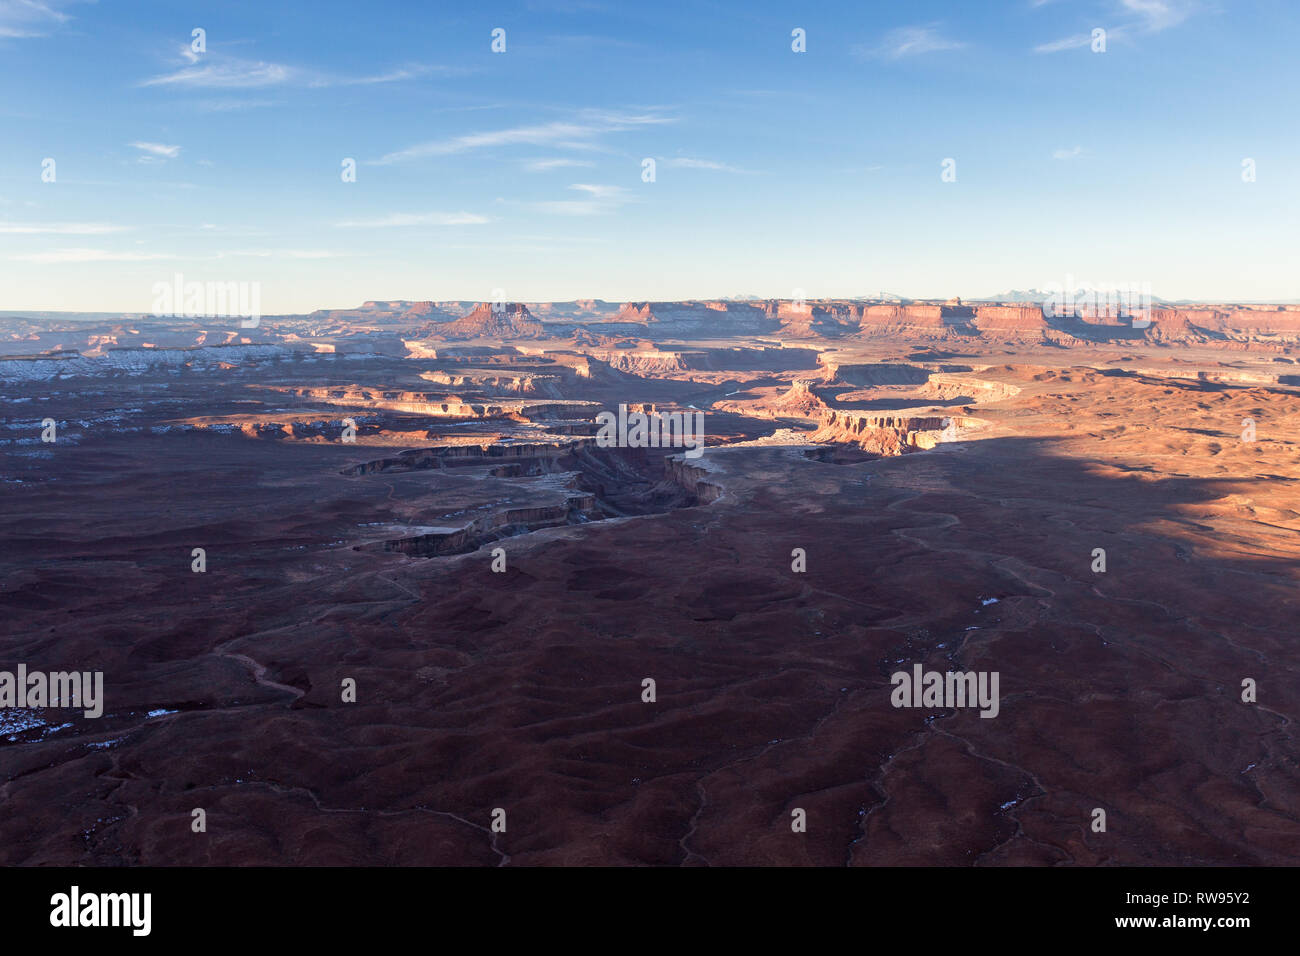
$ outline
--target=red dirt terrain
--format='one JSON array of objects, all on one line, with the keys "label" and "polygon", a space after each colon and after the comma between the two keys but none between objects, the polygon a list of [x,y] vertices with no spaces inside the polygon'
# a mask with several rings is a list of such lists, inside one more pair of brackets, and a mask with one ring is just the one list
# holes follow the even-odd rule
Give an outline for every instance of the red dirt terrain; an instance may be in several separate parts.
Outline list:
[{"label": "red dirt terrain", "polygon": [[[216,368],[185,366],[50,378],[29,364],[6,379],[0,494],[0,669],[103,671],[104,716],[57,708],[0,710],[0,862],[31,865],[911,865],[1292,864],[1300,860],[1300,660],[1295,649],[1300,518],[1300,418],[1293,344],[1279,330],[1251,338],[1240,310],[1206,307],[1195,342],[1070,340],[1012,310],[954,317],[946,307],[818,305],[808,311],[749,305],[736,321],[787,322],[799,340],[660,338],[621,352],[600,324],[637,321],[683,328],[702,304],[535,309],[550,325],[590,315],[588,329],[548,340],[528,308],[504,313],[529,342],[482,344],[493,314],[470,304],[369,303],[391,322],[414,310],[410,339],[438,339],[437,348],[322,360],[255,355]],[[671,448],[608,448],[596,442],[595,411],[619,406],[705,414],[707,447],[698,459]],[[913,670],[998,673],[999,709],[893,705],[891,676]],[[465,335],[427,330],[439,308]],[[46,416],[59,422],[58,441],[39,441]],[[192,571],[193,548],[205,549],[206,571]]]}]

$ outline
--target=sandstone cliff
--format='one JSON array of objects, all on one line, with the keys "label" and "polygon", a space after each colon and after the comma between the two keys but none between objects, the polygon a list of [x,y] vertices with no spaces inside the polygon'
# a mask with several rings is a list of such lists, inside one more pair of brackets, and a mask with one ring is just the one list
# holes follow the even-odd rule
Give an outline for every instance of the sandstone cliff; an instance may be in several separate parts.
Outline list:
[{"label": "sandstone cliff", "polygon": [[929,416],[919,417],[888,414],[870,414],[858,412],[828,409],[823,415],[818,429],[810,438],[816,442],[836,442],[856,444],[866,451],[886,456],[893,456],[930,448],[944,440],[978,424],[978,420],[960,416]]}]

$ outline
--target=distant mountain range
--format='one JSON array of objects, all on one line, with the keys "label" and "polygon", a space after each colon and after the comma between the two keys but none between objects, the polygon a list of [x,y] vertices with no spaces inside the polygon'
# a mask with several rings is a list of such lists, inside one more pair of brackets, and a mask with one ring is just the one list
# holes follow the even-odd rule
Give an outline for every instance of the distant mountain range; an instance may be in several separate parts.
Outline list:
[{"label": "distant mountain range", "polygon": [[[992,303],[1040,304],[1056,293],[1036,289],[1020,290],[1014,289],[988,296],[963,299],[969,302]],[[1152,304],[1168,306],[1186,306],[1211,302],[1225,304],[1266,304],[1285,305],[1300,304],[1300,300],[1295,299],[1241,300],[1191,299],[1168,300],[1152,294],[1151,300]],[[1089,290],[1081,288],[1072,293],[1076,299],[1081,298]]]},{"label": "distant mountain range", "polygon": [[[807,296],[807,301],[893,301],[897,302],[912,301],[906,297],[882,291],[874,293],[867,293],[847,298]],[[717,301],[745,302],[764,301],[788,301],[793,297],[787,296],[767,297],[750,294],[739,294],[725,297]]]}]

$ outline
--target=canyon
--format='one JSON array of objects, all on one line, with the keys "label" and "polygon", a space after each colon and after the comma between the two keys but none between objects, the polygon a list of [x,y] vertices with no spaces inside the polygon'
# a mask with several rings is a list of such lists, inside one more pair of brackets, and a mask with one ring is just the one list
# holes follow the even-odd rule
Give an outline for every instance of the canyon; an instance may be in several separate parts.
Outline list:
[{"label": "canyon", "polygon": [[[1025,302],[770,300],[613,303],[590,299],[551,303],[373,300],[352,308],[240,320],[0,314],[0,645],[6,665],[104,674],[102,717],[27,708],[0,711],[1,860],[10,865],[1178,865],[1288,865],[1300,858],[1300,663],[1293,652],[1300,537],[1300,306],[1156,303],[1148,315],[1054,315]],[[619,411],[704,416],[705,449],[604,447],[599,424]],[[891,705],[891,674],[996,674],[997,709]],[[488,830],[493,808],[509,810],[507,832]],[[190,832],[193,808],[207,811],[207,834]],[[1099,806],[1112,822],[1104,833],[1089,827]],[[791,832],[793,809],[806,811],[807,832]]]}]

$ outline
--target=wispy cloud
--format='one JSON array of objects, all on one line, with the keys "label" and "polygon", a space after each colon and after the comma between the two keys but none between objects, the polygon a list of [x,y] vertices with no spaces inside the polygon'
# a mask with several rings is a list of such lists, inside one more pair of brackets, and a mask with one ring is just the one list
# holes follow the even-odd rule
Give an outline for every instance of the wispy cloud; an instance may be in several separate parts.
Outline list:
[{"label": "wispy cloud", "polygon": [[65,235],[94,235],[112,233],[122,231],[124,227],[106,223],[84,222],[58,223],[28,223],[0,222],[0,234],[18,234],[27,235],[42,234]]},{"label": "wispy cloud", "polygon": [[573,149],[594,149],[599,147],[599,139],[606,134],[627,131],[647,126],[674,122],[671,118],[656,112],[630,113],[585,110],[570,120],[553,122],[473,133],[419,144],[386,155],[371,163],[383,165],[430,157],[455,154],[489,147],[523,145],[537,146],[542,145]]},{"label": "wispy cloud", "polygon": [[878,59],[893,60],[929,53],[962,48],[967,45],[963,42],[951,39],[940,34],[935,24],[902,27],[889,31],[878,44],[872,46],[860,45],[854,47],[853,52],[859,56]]},{"label": "wispy cloud", "polygon": [[1081,155],[1083,151],[1082,146],[1077,145],[1068,149],[1058,149],[1053,152],[1052,157],[1056,160],[1068,160],[1073,159]]},{"label": "wispy cloud", "polygon": [[159,86],[235,89],[259,88],[286,83],[296,75],[294,68],[281,64],[258,61],[228,60],[223,62],[189,66],[144,80],[139,85],[144,87]]},{"label": "wispy cloud", "polygon": [[465,212],[446,213],[442,212],[421,213],[423,214],[397,213],[375,219],[342,221],[335,224],[339,228],[383,228],[433,225],[438,226],[474,225],[487,224],[491,220],[481,215]]},{"label": "wispy cloud", "polygon": [[280,86],[329,87],[379,84],[404,81],[436,73],[466,72],[462,69],[428,64],[409,64],[377,74],[364,76],[342,76],[287,64],[234,57],[212,50],[199,55],[187,46],[181,46],[179,53],[180,66],[174,70],[145,79],[137,85],[144,87],[166,87],[208,89],[251,89]]},{"label": "wispy cloud", "polygon": [[577,167],[590,167],[594,165],[592,161],[567,158],[552,158],[527,161],[523,168],[536,172],[548,171],[553,169]]},{"label": "wispy cloud", "polygon": [[64,0],[0,0],[0,38],[22,39],[48,36],[51,32],[72,18],[60,8],[70,5]]},{"label": "wispy cloud", "polygon": [[[1101,25],[1106,31],[1107,42],[1127,39],[1132,36],[1152,35],[1179,25],[1195,13],[1199,5],[1197,0],[1118,0],[1118,12],[1110,25]],[[1034,53],[1047,54],[1090,46],[1093,38],[1091,32],[1071,35],[1061,39],[1040,44],[1033,48]]]},{"label": "wispy cloud", "polygon": [[370,76],[353,78],[337,77],[325,77],[313,85],[369,85],[403,81],[436,73],[443,74],[465,72],[457,68],[428,65],[413,65]]},{"label": "wispy cloud", "polygon": [[717,161],[684,157],[666,159],[664,165],[671,168],[698,169],[741,174],[751,172],[748,170]]},{"label": "wispy cloud", "polygon": [[179,156],[181,149],[180,145],[171,145],[156,143],[137,141],[127,145],[140,150],[146,155],[141,157],[142,161],[148,158],[173,159]]},{"label": "wispy cloud", "polygon": [[569,189],[585,194],[586,198],[574,200],[543,201],[532,204],[533,208],[543,212],[569,216],[591,216],[608,214],[621,206],[633,201],[632,195],[621,186],[598,184],[572,184]]},{"label": "wispy cloud", "polygon": [[1051,53],[1088,46],[1092,43],[1092,38],[1090,34],[1078,34],[1039,45],[1033,48],[1035,53]]},{"label": "wispy cloud", "polygon": [[1150,33],[1159,32],[1182,23],[1194,12],[1195,4],[1186,0],[1121,0],[1122,7],[1136,17],[1143,30]]},{"label": "wispy cloud", "polygon": [[71,248],[14,256],[10,258],[14,261],[18,261],[42,264],[103,262],[132,262],[177,259],[176,255],[157,253],[119,252],[89,248]]}]

